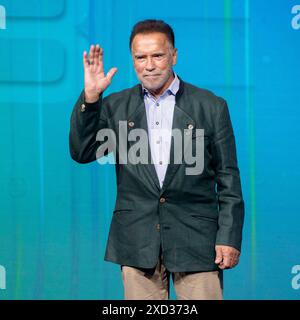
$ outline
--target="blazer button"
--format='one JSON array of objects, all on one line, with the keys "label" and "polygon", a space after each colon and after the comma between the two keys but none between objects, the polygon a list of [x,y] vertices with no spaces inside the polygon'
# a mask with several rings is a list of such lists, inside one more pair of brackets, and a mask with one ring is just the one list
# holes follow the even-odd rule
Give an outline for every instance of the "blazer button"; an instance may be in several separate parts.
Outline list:
[{"label": "blazer button", "polygon": [[156,226],[157,230],[160,230],[160,225],[159,222]]},{"label": "blazer button", "polygon": [[193,124],[188,124],[188,129],[193,129],[194,128]]},{"label": "blazer button", "polygon": [[163,197],[160,198],[160,203],[165,203],[166,199]]},{"label": "blazer button", "polygon": [[128,123],[129,127],[133,127],[134,126],[134,122],[133,121],[129,121]]},{"label": "blazer button", "polygon": [[86,110],[86,105],[85,104],[81,104],[80,111],[83,112]]}]

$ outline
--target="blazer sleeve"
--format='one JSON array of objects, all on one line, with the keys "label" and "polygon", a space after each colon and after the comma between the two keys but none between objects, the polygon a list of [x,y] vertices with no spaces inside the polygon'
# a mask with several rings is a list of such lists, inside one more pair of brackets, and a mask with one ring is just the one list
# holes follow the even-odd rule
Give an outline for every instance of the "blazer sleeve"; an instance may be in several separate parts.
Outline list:
[{"label": "blazer sleeve", "polygon": [[216,245],[225,245],[232,246],[241,252],[242,235],[242,231],[244,220],[244,204],[241,187],[240,174],[237,161],[235,139],[227,104],[225,100],[219,97],[220,104],[219,105],[215,126],[215,132],[212,144],[213,162],[216,175],[216,186],[219,210],[218,226],[219,224],[216,240]]},{"label": "blazer sleeve", "polygon": [[[80,95],[73,109],[70,120],[69,143],[69,148],[72,159],[79,163],[88,163],[96,160],[97,149],[101,146],[101,142],[97,140],[97,134],[100,129],[107,128],[107,122],[104,110],[102,93],[99,97],[99,100],[94,103],[86,103],[84,97],[84,89]],[[102,155],[108,155],[107,151]]]}]

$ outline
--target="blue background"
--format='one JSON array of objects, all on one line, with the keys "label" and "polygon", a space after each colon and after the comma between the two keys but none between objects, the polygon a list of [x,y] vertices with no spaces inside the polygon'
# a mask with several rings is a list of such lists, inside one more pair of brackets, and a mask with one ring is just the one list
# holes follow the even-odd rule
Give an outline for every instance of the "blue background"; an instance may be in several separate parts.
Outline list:
[{"label": "blue background", "polygon": [[[300,264],[299,183],[300,179],[299,122],[300,83],[299,78],[300,29],[292,29],[292,7],[300,1],[222,0],[167,1],[107,0],[51,0],[36,1],[0,0],[0,4],[6,8],[6,29],[0,29],[0,131],[1,135],[0,250],[0,264],[6,268],[6,290],[0,290],[0,299],[123,299],[123,288],[119,265],[103,261],[104,253],[116,193],[114,166],[110,165],[101,166],[97,162],[84,165],[77,164],[70,158],[68,140],[70,114],[83,85],[82,53],[92,43],[99,43],[104,49],[105,68],[118,67],[118,71],[106,94],[124,89],[137,83],[128,46],[131,28],[139,19],[152,18],[163,19],[174,28],[178,53],[178,61],[175,71],[183,80],[213,91],[227,100],[235,132],[240,170],[246,209],[244,233],[241,261],[238,267],[225,273],[225,299],[300,299],[300,291],[292,288],[292,266]],[[172,286],[171,298],[176,299]]]}]

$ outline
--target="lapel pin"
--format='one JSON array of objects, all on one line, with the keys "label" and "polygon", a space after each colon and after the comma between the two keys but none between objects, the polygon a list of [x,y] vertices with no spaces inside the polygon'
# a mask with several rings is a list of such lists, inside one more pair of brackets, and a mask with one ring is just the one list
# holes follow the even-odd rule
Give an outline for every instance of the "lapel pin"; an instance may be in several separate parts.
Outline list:
[{"label": "lapel pin", "polygon": [[129,121],[128,123],[129,127],[133,127],[134,126],[134,122],[133,121]]},{"label": "lapel pin", "polygon": [[87,109],[86,108],[85,104],[81,104],[81,109],[80,107],[81,112],[83,112]]}]

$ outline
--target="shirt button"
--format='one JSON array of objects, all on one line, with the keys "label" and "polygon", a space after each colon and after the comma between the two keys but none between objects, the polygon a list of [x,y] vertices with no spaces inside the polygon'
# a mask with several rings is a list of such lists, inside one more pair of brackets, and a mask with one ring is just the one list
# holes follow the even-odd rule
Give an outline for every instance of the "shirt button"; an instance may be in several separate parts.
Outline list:
[{"label": "shirt button", "polygon": [[157,230],[161,229],[160,228],[160,226],[159,222],[156,226]]},{"label": "shirt button", "polygon": [[129,121],[128,123],[129,127],[133,127],[134,126],[134,122],[133,121]]},{"label": "shirt button", "polygon": [[86,105],[85,104],[81,104],[81,109],[80,107],[81,112],[84,112],[86,109]]},{"label": "shirt button", "polygon": [[159,103],[156,103],[156,106],[159,106]]},{"label": "shirt button", "polygon": [[159,123],[160,122],[156,121],[156,125],[159,125]]},{"label": "shirt button", "polygon": [[160,198],[160,203],[165,203],[166,199],[163,197]]},{"label": "shirt button", "polygon": [[159,164],[162,165],[164,163],[161,161],[159,161]]},{"label": "shirt button", "polygon": [[156,143],[159,144],[160,142],[160,140],[157,140]]}]

